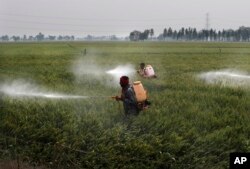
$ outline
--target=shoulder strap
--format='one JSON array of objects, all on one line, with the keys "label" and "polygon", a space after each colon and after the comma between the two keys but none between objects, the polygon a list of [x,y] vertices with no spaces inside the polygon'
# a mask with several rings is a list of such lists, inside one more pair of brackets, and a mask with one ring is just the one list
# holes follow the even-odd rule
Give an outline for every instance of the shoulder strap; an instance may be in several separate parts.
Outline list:
[{"label": "shoulder strap", "polygon": [[129,85],[131,86],[127,89],[130,90],[131,90],[134,96],[135,100],[137,100],[136,96],[133,85]]}]

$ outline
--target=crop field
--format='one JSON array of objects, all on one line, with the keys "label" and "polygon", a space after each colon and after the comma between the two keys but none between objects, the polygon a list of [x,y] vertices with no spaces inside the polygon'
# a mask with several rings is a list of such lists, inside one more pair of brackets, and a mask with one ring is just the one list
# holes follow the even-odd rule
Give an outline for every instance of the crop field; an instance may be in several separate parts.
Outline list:
[{"label": "crop field", "polygon": [[[51,43],[45,42],[43,43],[0,43],[0,90],[0,133],[0,164],[6,161],[12,161],[20,165],[24,164],[34,168],[75,168],[114,168],[135,169],[148,168],[165,169],[170,168],[177,169],[206,168],[217,169],[229,167],[229,154],[233,152],[250,152],[250,82],[249,78],[250,70],[250,43],[183,43],[147,42],[57,42]],[[131,81],[141,80],[148,93],[148,97],[151,103],[150,108],[143,111],[136,117],[125,118],[123,112],[123,104],[108,97],[121,94],[119,83],[111,80],[108,74],[99,71],[113,69],[120,65],[132,65],[136,70],[141,62],[152,65],[157,75],[156,79],[145,79],[136,74],[131,77]],[[2,86],[9,87],[14,94],[19,87],[31,92],[35,88],[43,91],[68,95],[91,96],[85,99],[56,99],[43,97],[15,96],[6,94]],[[244,72],[244,75],[237,75],[240,79],[235,79],[233,75],[230,80],[216,83],[208,83],[203,79],[199,78],[202,73],[221,70]],[[240,84],[245,78],[246,82],[242,85]],[[80,75],[76,73],[80,70]]]}]

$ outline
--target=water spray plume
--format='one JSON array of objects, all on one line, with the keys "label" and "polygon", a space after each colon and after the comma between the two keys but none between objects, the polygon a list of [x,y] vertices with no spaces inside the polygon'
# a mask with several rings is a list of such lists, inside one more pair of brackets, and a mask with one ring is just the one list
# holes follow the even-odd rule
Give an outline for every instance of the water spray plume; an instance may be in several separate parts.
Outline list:
[{"label": "water spray plume", "polygon": [[74,95],[70,95],[55,93],[46,92],[43,88],[43,90],[37,87],[36,85],[28,83],[24,83],[23,81],[14,81],[13,83],[0,85],[0,92],[1,92],[6,95],[13,97],[22,99],[23,98],[31,98],[35,97],[39,98],[58,99],[79,99],[98,98],[110,98],[113,96],[90,96]]},{"label": "water spray plume", "polygon": [[132,65],[123,65],[125,66],[119,65],[121,66],[118,66],[115,68],[111,70],[106,71],[106,73],[114,76],[130,75],[135,73],[135,70]]},{"label": "water spray plume", "polygon": [[89,84],[93,81],[91,80],[97,80],[108,87],[120,87],[116,84],[118,84],[120,76],[126,75],[131,77],[135,75],[136,70],[135,72],[134,66],[130,64],[120,65],[110,70],[106,66],[98,64],[95,59],[98,56],[93,55],[89,56],[85,56],[83,59],[82,57],[75,60],[71,67],[71,70],[75,76],[77,81],[79,82],[88,81]]},{"label": "water spray plume", "polygon": [[226,86],[250,86],[250,76],[243,72],[238,71],[234,70],[226,69],[227,70],[213,71],[212,71],[204,73],[199,74],[198,77],[206,82],[206,83],[211,84],[220,84]]}]

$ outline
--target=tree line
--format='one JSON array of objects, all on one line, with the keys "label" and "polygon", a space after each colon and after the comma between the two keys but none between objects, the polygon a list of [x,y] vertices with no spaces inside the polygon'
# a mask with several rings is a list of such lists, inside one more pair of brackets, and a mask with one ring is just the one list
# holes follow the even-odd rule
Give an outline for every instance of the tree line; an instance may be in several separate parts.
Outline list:
[{"label": "tree line", "polygon": [[0,36],[0,41],[16,41],[14,42],[21,41],[52,41],[56,40],[63,41],[71,41],[75,40],[75,37],[73,35],[69,36],[70,35],[62,36],[63,35],[56,36],[50,35],[46,36],[40,32],[40,33],[36,34],[38,35],[33,36],[29,35],[31,36],[23,35],[22,37],[20,36],[15,36],[17,35],[10,36],[6,35]]},{"label": "tree line", "polygon": [[[170,40],[179,41],[222,41],[243,42],[249,42],[250,40],[250,27],[246,27],[242,26],[243,27],[239,27],[239,29],[235,30],[231,29],[225,30],[225,29],[217,31],[214,29],[207,30],[205,29],[199,31],[198,32],[196,28],[184,28],[184,27],[179,30],[173,30],[170,26],[169,28],[165,28],[161,34],[157,37],[154,37],[154,41],[155,40],[172,41]],[[129,38],[132,41],[139,41],[148,40],[150,35],[152,40],[153,38],[152,38],[154,31],[153,29],[148,29],[142,32],[138,31],[134,31],[130,33]]]},{"label": "tree line", "polygon": [[115,35],[103,36],[97,36],[87,35],[86,37],[82,38],[76,38],[75,36],[71,35],[72,36],[67,35],[63,36],[62,35],[56,36],[50,35],[46,36],[40,32],[40,33],[34,36],[30,36],[24,35],[22,37],[20,36],[14,36],[16,35],[10,36],[6,35],[0,36],[0,41],[6,41],[4,42],[12,41],[19,42],[23,42],[28,41],[26,42],[33,41],[66,41],[83,40],[89,41],[94,40],[110,40],[114,41],[117,40],[121,40],[121,38],[119,38]]},{"label": "tree line", "polygon": [[[136,31],[130,32],[129,37],[125,38],[131,41],[157,40],[164,41],[217,41],[240,42],[250,42],[250,27],[246,27],[242,26],[235,30],[231,29],[226,30],[224,29],[218,31],[214,29],[207,30],[203,29],[199,31],[195,28],[184,28],[184,27],[179,30],[175,30],[170,27],[163,30],[164,31],[157,36],[154,36],[154,30],[153,28],[142,31]],[[6,35],[0,36],[0,41],[42,41],[73,41],[77,39],[73,35],[69,36],[70,35],[62,36],[63,35],[56,36],[50,35],[46,36],[40,32],[34,36],[29,36],[25,35],[21,36],[14,36],[16,35],[10,36]],[[89,35],[83,39],[86,40],[121,40],[114,35],[112,36],[95,37]]]}]

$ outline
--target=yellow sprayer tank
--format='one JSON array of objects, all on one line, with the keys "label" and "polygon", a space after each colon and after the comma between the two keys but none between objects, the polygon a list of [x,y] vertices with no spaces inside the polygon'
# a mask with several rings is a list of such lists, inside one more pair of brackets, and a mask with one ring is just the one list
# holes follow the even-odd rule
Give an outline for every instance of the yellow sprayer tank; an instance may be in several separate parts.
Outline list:
[{"label": "yellow sprayer tank", "polygon": [[147,98],[146,92],[141,82],[142,81],[135,81],[133,84],[133,88],[136,96],[137,102],[142,102],[146,100]]}]

